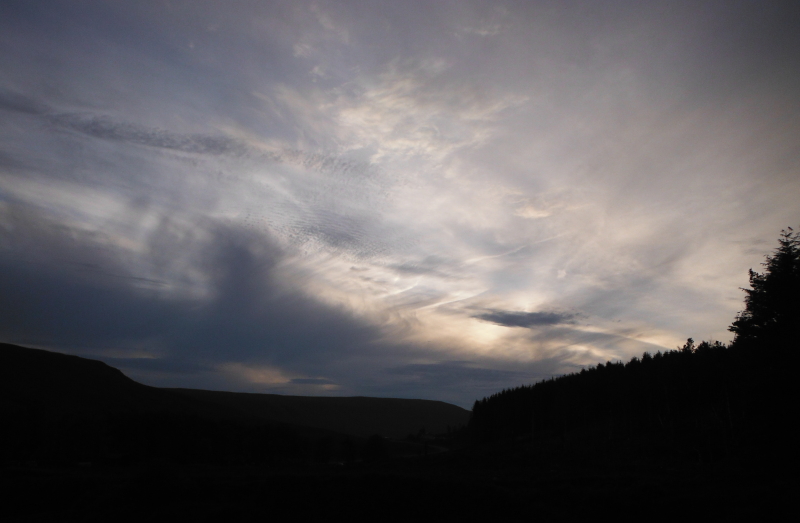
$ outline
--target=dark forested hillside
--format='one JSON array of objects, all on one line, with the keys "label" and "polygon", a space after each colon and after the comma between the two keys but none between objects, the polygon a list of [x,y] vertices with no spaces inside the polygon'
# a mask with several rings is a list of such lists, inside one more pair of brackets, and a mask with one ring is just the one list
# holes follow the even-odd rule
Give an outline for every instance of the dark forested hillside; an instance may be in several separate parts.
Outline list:
[{"label": "dark forested hillside", "polygon": [[782,233],[779,248],[764,262],[765,273],[750,272],[751,289],[746,289],[745,308],[729,328],[737,335],[729,346],[714,341],[695,344],[691,337],[681,349],[635,357],[628,362],[608,362],[576,373],[504,391],[475,402],[469,430],[478,442],[510,442],[531,441],[584,460],[659,460],[708,463],[730,458],[764,464],[791,463],[796,430],[792,421],[796,409],[794,398],[795,367],[800,346],[798,327],[800,296],[800,239],[791,229]]},{"label": "dark forested hillside", "polygon": [[734,353],[722,344],[704,342],[697,346],[690,340],[682,349],[635,358],[625,364],[621,362],[604,364],[573,374],[501,392],[475,403],[470,427],[480,442],[516,438],[553,439],[601,448],[606,452],[623,452],[631,456],[673,454],[700,460],[716,459],[729,453],[739,442],[749,406],[744,401],[746,393],[739,384],[745,373]]}]

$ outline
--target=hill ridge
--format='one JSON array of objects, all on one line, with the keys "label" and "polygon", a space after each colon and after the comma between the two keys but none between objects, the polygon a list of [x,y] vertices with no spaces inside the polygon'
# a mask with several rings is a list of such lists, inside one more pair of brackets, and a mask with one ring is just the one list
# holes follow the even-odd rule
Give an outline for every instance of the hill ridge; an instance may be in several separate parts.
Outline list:
[{"label": "hill ridge", "polygon": [[471,413],[460,407],[437,400],[371,397],[367,396],[336,397],[326,396],[288,396],[273,394],[177,388],[159,388],[141,384],[105,362],[79,356],[0,343],[0,389],[3,393],[0,408],[5,411],[36,410],[44,411],[49,417],[62,417],[74,412],[95,413],[164,413],[199,416],[210,419],[234,419],[297,425],[362,436],[377,434],[398,438],[424,430],[429,433],[440,433],[466,425]]}]

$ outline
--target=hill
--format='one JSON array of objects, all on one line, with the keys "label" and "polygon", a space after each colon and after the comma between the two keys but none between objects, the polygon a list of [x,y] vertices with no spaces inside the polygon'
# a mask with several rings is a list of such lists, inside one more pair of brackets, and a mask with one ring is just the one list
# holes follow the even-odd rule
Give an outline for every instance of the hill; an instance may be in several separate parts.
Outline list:
[{"label": "hill", "polygon": [[237,393],[188,389],[166,389],[151,387],[135,382],[120,371],[102,362],[76,356],[0,343],[0,411],[6,416],[32,416],[48,422],[74,418],[87,419],[133,416],[189,417],[208,421],[259,424],[269,423],[297,428],[304,427],[364,437],[376,434],[393,437],[404,437],[424,429],[429,433],[441,433],[467,424],[470,413],[462,408],[438,401],[358,397],[346,398],[289,396]]},{"label": "hill", "polygon": [[401,439],[411,433],[415,435],[422,429],[429,434],[440,434],[467,424],[471,412],[457,406],[439,401],[411,399],[360,397],[313,397],[223,392],[188,389],[169,389],[187,398],[203,401],[235,410],[252,418],[327,429],[337,432],[367,437],[374,434]]},{"label": "hill", "polygon": [[0,343],[0,410],[5,414],[33,410],[49,419],[56,419],[72,415],[164,413],[199,416],[211,419],[227,419],[241,417],[238,413],[230,412],[218,406],[138,383],[126,376],[120,371],[102,362],[76,356]]}]

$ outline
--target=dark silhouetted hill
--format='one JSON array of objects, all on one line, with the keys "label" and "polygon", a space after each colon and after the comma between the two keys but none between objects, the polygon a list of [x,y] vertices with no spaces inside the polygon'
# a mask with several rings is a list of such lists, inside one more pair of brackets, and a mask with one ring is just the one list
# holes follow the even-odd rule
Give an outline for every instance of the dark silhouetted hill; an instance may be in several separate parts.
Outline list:
[{"label": "dark silhouetted hill", "polygon": [[0,426],[0,463],[41,463],[50,466],[72,466],[84,462],[126,465],[156,459],[180,463],[294,465],[301,463],[372,461],[395,455],[420,453],[424,443],[387,443],[375,435],[403,437],[424,430],[430,435],[465,426],[470,412],[452,405],[433,401],[378,398],[316,398],[156,388],[137,383],[106,363],[75,356],[0,343]]},{"label": "dark silhouetted hill", "polygon": [[209,419],[267,421],[325,429],[345,434],[367,436],[378,434],[390,437],[404,437],[424,429],[428,434],[442,433],[466,425],[470,415],[469,411],[440,401],[361,397],[310,397],[222,392],[191,389],[161,389],[137,383],[118,370],[102,362],[76,356],[0,343],[0,409],[7,412],[31,409],[50,417],[81,413],[167,413],[196,416]]},{"label": "dark silhouetted hill", "polygon": [[236,410],[254,418],[326,429],[341,433],[360,435],[365,437],[376,434],[399,439],[410,434],[417,435],[422,428],[428,434],[441,434],[468,424],[470,412],[457,406],[443,402],[430,400],[362,397],[315,397],[223,392],[189,389],[169,389],[191,399],[201,400]]},{"label": "dark silhouetted hill", "polygon": [[241,418],[239,414],[208,403],[135,382],[118,370],[102,362],[76,356],[0,343],[0,409],[6,413],[32,409],[48,418],[59,418],[67,415],[155,413],[167,413],[198,416],[214,419]]}]

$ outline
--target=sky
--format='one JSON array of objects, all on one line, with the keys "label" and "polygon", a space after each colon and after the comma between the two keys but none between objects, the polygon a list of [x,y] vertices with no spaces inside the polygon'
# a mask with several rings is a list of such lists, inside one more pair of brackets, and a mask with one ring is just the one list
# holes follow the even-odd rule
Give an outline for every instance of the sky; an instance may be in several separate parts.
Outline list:
[{"label": "sky", "polygon": [[477,398],[596,364],[677,348],[687,339],[731,341],[727,328],[741,309],[750,267],[758,270],[784,227],[800,225],[800,3],[771,1],[234,1],[5,1],[0,4],[0,341],[101,359],[146,385],[284,394],[426,398],[470,407]]}]

